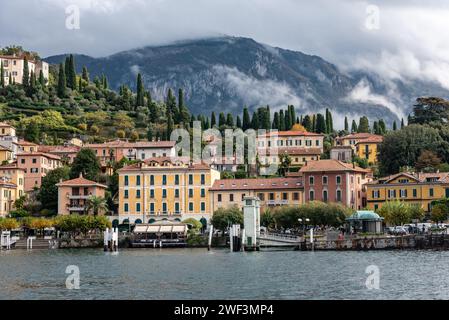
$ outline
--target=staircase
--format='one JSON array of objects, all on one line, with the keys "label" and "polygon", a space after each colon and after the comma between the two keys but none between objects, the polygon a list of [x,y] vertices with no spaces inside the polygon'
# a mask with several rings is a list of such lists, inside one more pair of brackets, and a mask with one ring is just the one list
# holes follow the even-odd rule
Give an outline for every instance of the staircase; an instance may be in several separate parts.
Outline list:
[{"label": "staircase", "polygon": [[[56,240],[40,239],[34,239],[32,243],[32,249],[51,249],[49,242],[50,241],[54,242]],[[26,238],[18,240],[15,244],[14,249],[27,249],[27,240]],[[56,247],[57,249],[57,244]]]}]

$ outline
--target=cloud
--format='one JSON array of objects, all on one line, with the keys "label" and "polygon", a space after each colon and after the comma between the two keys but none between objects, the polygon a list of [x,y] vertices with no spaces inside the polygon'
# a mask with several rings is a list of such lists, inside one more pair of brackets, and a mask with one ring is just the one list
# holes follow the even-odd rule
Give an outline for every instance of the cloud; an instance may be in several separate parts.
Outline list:
[{"label": "cloud", "polygon": [[390,91],[389,97],[383,95],[372,93],[371,88],[368,82],[363,78],[351,91],[345,100],[349,102],[363,103],[383,106],[389,109],[392,113],[397,115],[399,119],[400,118],[405,118],[405,115],[403,111],[404,106],[402,102],[399,103],[391,101],[391,97],[395,95],[395,93]]},{"label": "cloud", "polygon": [[[16,0],[3,1],[0,14],[0,45],[20,44],[45,56],[69,52],[83,53],[95,56],[103,56],[141,46],[166,44],[174,41],[220,35],[245,36],[270,45],[317,55],[336,64],[343,70],[367,69],[387,79],[400,79],[404,81],[419,79],[436,83],[449,90],[449,32],[449,5],[448,1],[390,0],[348,0],[344,1],[324,0],[307,1],[288,0],[119,0]],[[80,30],[65,29],[65,8],[72,3],[80,7]],[[370,29],[365,26],[370,13],[366,9],[371,5],[377,6],[379,15],[379,29]]]},{"label": "cloud", "polygon": [[278,82],[271,80],[260,80],[246,75],[235,68],[219,65],[215,65],[213,69],[217,77],[228,90],[233,93],[236,97],[244,99],[244,104],[251,106],[258,106],[269,105],[274,110],[284,108],[290,104],[300,108],[305,106],[303,100],[295,94],[293,89],[285,83]]}]

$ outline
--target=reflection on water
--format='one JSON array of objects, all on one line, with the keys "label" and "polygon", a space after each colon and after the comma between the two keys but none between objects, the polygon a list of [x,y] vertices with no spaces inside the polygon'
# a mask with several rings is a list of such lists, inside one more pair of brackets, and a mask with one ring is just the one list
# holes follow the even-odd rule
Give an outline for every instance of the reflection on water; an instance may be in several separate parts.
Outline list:
[{"label": "reflection on water", "polygon": [[[239,253],[230,253],[226,250],[186,249],[148,249],[122,250],[117,254],[105,253],[100,249],[79,250],[35,250],[30,252],[18,250],[0,252],[0,299],[424,299],[449,299],[449,251],[381,251],[359,252],[315,252],[283,251]],[[365,271],[368,265],[377,265],[380,269],[380,290],[368,290],[365,285],[367,275]],[[78,266],[80,271],[80,290],[70,290],[66,289],[66,268],[70,265]]]}]

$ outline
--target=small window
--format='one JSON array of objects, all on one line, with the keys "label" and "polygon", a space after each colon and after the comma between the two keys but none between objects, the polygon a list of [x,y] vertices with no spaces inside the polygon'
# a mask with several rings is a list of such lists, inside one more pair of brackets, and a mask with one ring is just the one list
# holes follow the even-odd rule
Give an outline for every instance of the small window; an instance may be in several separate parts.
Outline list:
[{"label": "small window", "polygon": [[235,195],[231,194],[229,196],[229,201],[232,202],[234,201],[234,196]]},{"label": "small window", "polygon": [[222,194],[218,194],[217,196],[217,200],[218,202],[222,202]]}]

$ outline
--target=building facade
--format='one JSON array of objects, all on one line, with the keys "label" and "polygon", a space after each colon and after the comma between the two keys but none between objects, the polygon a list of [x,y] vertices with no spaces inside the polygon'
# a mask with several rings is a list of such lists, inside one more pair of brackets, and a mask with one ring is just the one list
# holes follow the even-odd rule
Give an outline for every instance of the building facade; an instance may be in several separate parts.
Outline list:
[{"label": "building facade", "polygon": [[376,164],[378,161],[378,146],[382,143],[383,139],[382,136],[369,133],[354,133],[345,136],[336,138],[335,142],[336,146],[349,146],[353,148],[354,154],[363,159],[365,159],[371,164]]},{"label": "building facade", "polygon": [[[88,199],[93,196],[95,197],[104,198],[107,186],[98,183],[84,178],[80,174],[80,177],[75,179],[60,182],[56,185],[58,188],[58,215],[83,214],[93,214],[93,211],[88,209]],[[97,213],[102,216],[105,212],[101,210]]]},{"label": "building facade", "polygon": [[9,215],[11,211],[15,209],[14,206],[14,202],[19,198],[24,195],[24,173],[22,169],[20,169],[13,165],[4,165],[0,167],[0,216],[3,217]]},{"label": "building facade", "polygon": [[257,147],[260,148],[269,149],[274,147],[279,148],[287,148],[285,149],[294,148],[317,148],[320,150],[320,154],[323,153],[323,147],[324,135],[320,134],[302,131],[295,131],[286,131],[270,132],[263,136],[257,138]]},{"label": "building facade", "polygon": [[128,219],[131,223],[137,221],[146,223],[164,219],[169,220],[182,220],[192,217],[199,220],[203,217],[207,219],[211,216],[212,208],[209,191],[214,182],[220,178],[220,173],[204,164],[192,164],[161,157],[148,159],[144,162],[125,167],[119,170],[119,222]]},{"label": "building facade", "polygon": [[17,166],[24,170],[25,178],[25,192],[31,191],[35,188],[39,188],[41,185],[42,178],[50,171],[62,166],[61,158],[58,156],[46,153],[38,152],[25,152],[17,154]]},{"label": "building facade", "polygon": [[271,178],[267,179],[228,179],[215,181],[210,191],[212,202],[213,213],[220,208],[227,208],[236,206],[243,209],[243,199],[246,197],[258,197],[262,210],[268,208],[272,208],[280,206],[296,206],[303,203],[303,187],[301,178]]},{"label": "building facade", "polygon": [[[18,56],[12,55],[10,56],[0,55],[0,60],[3,64],[4,72],[4,81],[7,86],[10,82],[14,83],[23,84],[23,72],[25,61],[23,56]],[[28,60],[28,69],[30,73],[33,72],[36,74],[36,78],[38,78],[41,70],[43,72],[43,76],[47,81],[49,78],[49,64],[43,61],[38,61]]]},{"label": "building facade", "polygon": [[304,197],[306,202],[314,201],[331,202],[340,203],[350,208],[360,210],[366,206],[364,184],[371,180],[371,175],[369,170],[363,169],[354,165],[331,159],[326,160],[312,161],[305,166],[301,168],[300,172],[303,176],[304,192]]},{"label": "building facade", "polygon": [[432,208],[432,202],[439,199],[449,197],[449,173],[415,173],[405,172],[375,180],[366,184],[367,192],[367,205],[369,209],[376,210],[380,209],[386,202],[396,200],[403,201],[409,204],[422,207],[426,212],[430,212]]}]

